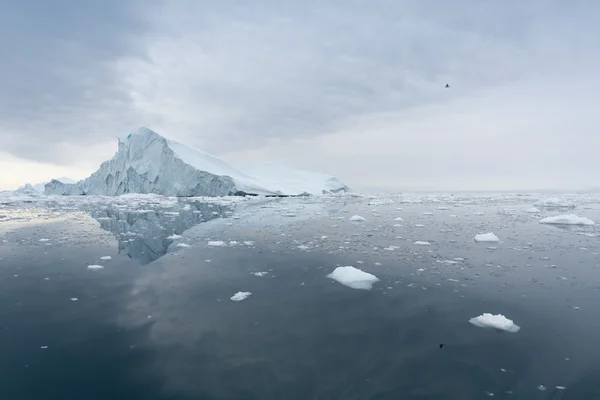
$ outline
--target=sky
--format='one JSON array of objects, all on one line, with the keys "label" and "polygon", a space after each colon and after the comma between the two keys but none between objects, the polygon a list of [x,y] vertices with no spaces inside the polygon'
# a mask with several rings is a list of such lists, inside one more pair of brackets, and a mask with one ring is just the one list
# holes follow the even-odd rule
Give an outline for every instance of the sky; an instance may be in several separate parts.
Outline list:
[{"label": "sky", "polygon": [[24,0],[0,4],[0,189],[11,189],[61,176],[83,179],[117,151],[117,136],[140,126],[214,154],[236,165],[279,160],[293,167],[333,174],[355,190],[371,191],[434,190],[499,190],[576,189],[600,186],[600,73],[600,3],[594,0],[456,0],[451,2],[444,0],[151,0],[55,0],[51,2]]}]

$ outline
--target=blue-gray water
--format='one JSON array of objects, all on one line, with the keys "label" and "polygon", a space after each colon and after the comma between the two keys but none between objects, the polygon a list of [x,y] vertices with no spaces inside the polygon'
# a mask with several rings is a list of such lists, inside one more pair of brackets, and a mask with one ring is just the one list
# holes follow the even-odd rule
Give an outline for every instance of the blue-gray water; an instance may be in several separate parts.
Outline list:
[{"label": "blue-gray water", "polygon": [[[537,223],[540,217],[564,212],[546,209],[534,216],[524,212],[530,203],[491,201],[449,205],[449,210],[438,210],[439,204],[378,204],[365,199],[335,200],[315,205],[313,200],[274,200],[251,212],[255,220],[235,219],[234,207],[196,203],[157,208],[88,204],[77,208],[7,204],[0,214],[0,270],[0,399],[475,399],[492,397],[516,399],[600,399],[600,319],[596,309],[600,299],[600,265],[598,229],[594,226],[560,228]],[[351,265],[372,273],[381,280],[369,291],[353,290],[325,277],[337,266]],[[502,313],[522,327],[517,334],[473,327],[467,320],[485,312]],[[473,243],[474,234],[492,231],[502,239],[499,244]],[[588,204],[570,212],[595,219],[599,214],[597,204]],[[239,290],[253,293],[240,303],[228,299]],[[353,213],[366,217],[365,223],[352,224],[348,220]],[[225,240],[227,247],[207,247],[208,240]],[[165,239],[190,228],[182,239]],[[103,264],[104,270],[87,270],[90,264]],[[415,246],[417,240],[429,241],[431,246]]]}]

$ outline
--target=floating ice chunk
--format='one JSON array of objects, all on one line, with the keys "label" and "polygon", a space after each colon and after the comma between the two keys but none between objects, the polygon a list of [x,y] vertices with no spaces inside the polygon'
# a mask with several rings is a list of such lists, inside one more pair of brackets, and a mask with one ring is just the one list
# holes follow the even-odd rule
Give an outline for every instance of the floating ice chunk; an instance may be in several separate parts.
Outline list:
[{"label": "floating ice chunk", "polygon": [[48,346],[44,345],[45,346],[40,346],[41,349],[48,349]]},{"label": "floating ice chunk", "polygon": [[423,212],[422,215],[428,216],[432,216],[434,214],[431,212]]},{"label": "floating ice chunk", "polygon": [[349,220],[352,222],[362,222],[367,220],[363,217],[358,215],[351,216]]},{"label": "floating ice chunk", "polygon": [[179,243],[175,246],[178,247],[185,248],[189,248],[190,246],[189,244],[183,243]]},{"label": "floating ice chunk", "polygon": [[341,284],[354,289],[369,290],[371,289],[373,284],[379,281],[377,277],[369,273],[363,271],[352,266],[346,266],[344,267],[338,267],[331,273],[327,277],[336,281]]},{"label": "floating ice chunk", "polygon": [[77,299],[79,298],[73,297],[69,299],[74,302],[79,300]]},{"label": "floating ice chunk", "polygon": [[267,272],[254,272],[253,275],[260,277],[266,276],[269,273]]},{"label": "floating ice chunk", "polygon": [[567,388],[563,386],[556,386],[555,388],[558,390],[564,390]]},{"label": "floating ice chunk", "polygon": [[540,211],[541,210],[536,207],[533,207],[526,209],[525,212],[530,213],[539,213]]},{"label": "floating ice chunk", "polygon": [[226,243],[223,241],[208,241],[207,245],[213,247],[222,247],[226,246]]},{"label": "floating ice chunk", "polygon": [[172,240],[176,240],[182,238],[182,236],[177,234],[173,234],[173,235],[167,237],[167,239]]},{"label": "floating ice chunk", "polygon": [[427,246],[431,244],[430,242],[424,241],[415,241],[414,244],[416,245],[423,246]]},{"label": "floating ice chunk", "polygon": [[545,391],[548,389],[543,385],[538,385],[537,389],[541,391]]},{"label": "floating ice chunk", "polygon": [[532,205],[539,207],[554,208],[575,208],[575,204],[571,202],[557,198],[548,198],[544,199],[540,199]]},{"label": "floating ice chunk", "polygon": [[51,240],[46,238],[42,238],[38,240],[41,242],[47,242]]},{"label": "floating ice chunk", "polygon": [[248,246],[252,246],[256,243],[253,241],[244,241],[243,244]]},{"label": "floating ice chunk", "polygon": [[103,256],[99,258],[101,259],[99,260],[106,261],[110,260],[113,258],[110,256]]},{"label": "floating ice chunk", "polygon": [[468,321],[473,325],[484,328],[493,328],[510,332],[518,332],[521,328],[511,320],[506,318],[505,316],[501,314],[493,315],[489,313],[485,313],[477,317],[472,318]]},{"label": "floating ice chunk", "polygon": [[104,268],[104,266],[98,265],[89,265],[88,264],[87,269],[92,270],[99,270]]},{"label": "floating ice chunk", "polygon": [[404,221],[402,217],[397,217],[393,220],[396,221]]},{"label": "floating ice chunk", "polygon": [[595,225],[595,222],[585,217],[580,217],[576,215],[572,214],[562,215],[544,218],[538,222],[545,224],[580,225]]},{"label": "floating ice chunk", "polygon": [[420,224],[415,224],[415,227],[423,227],[426,225]]},{"label": "floating ice chunk", "polygon": [[238,302],[244,300],[249,297],[252,293],[250,292],[242,292],[240,291],[233,295],[230,299],[235,302]]},{"label": "floating ice chunk", "polygon": [[304,245],[297,246],[298,249],[303,250],[309,250],[310,248],[309,246],[305,245]]},{"label": "floating ice chunk", "polygon": [[475,242],[499,242],[499,238],[493,233],[489,232],[491,233],[478,234],[474,237]]}]

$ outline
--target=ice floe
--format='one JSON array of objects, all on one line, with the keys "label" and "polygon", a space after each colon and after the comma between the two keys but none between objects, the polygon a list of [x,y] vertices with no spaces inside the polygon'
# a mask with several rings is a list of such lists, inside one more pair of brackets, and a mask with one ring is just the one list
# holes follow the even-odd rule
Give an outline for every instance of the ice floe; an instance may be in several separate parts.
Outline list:
[{"label": "ice floe", "polygon": [[92,270],[99,270],[104,268],[104,266],[98,265],[89,265],[88,264],[87,269]]},{"label": "ice floe", "polygon": [[415,245],[424,246],[428,246],[432,243],[425,241],[415,241],[414,243]]},{"label": "ice floe", "polygon": [[363,217],[358,215],[352,215],[354,216],[350,217],[349,221],[354,222],[362,222],[367,220]]},{"label": "ice floe", "polygon": [[327,277],[332,279],[343,285],[347,286],[354,289],[369,290],[372,288],[373,284],[380,280],[374,275],[363,271],[352,266],[346,266],[344,267],[338,267],[331,273]]},{"label": "ice floe", "polygon": [[100,260],[104,261],[108,261],[112,259],[112,257],[110,256],[104,256],[100,257]]},{"label": "ice floe", "polygon": [[588,218],[584,217],[580,217],[576,215],[572,214],[568,214],[566,215],[562,215],[547,217],[538,222],[545,224],[570,225],[595,225],[595,222]]},{"label": "ice floe", "polygon": [[222,247],[226,246],[226,243],[223,241],[208,241],[207,245],[213,247]]},{"label": "ice floe", "polygon": [[477,317],[472,318],[468,321],[472,324],[478,327],[487,328],[493,328],[509,332],[518,332],[521,328],[511,320],[507,318],[501,314],[494,315],[490,313],[485,313]]},{"label": "ice floe", "polygon": [[499,242],[499,238],[493,233],[489,233],[477,234],[474,238],[475,242]]},{"label": "ice floe", "polygon": [[236,293],[229,299],[235,302],[238,302],[244,300],[249,297],[252,293],[250,292],[242,292],[240,291]]}]

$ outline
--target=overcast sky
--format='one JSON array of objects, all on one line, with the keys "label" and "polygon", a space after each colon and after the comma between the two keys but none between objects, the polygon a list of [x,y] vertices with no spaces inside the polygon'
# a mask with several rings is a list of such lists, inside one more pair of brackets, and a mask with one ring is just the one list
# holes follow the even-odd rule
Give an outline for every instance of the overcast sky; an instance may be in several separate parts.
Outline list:
[{"label": "overcast sky", "polygon": [[26,182],[36,183],[60,176],[84,178],[115,153],[118,135],[142,125],[235,163],[281,160],[291,166],[331,173],[358,190],[387,190],[426,189],[449,190],[575,188],[600,185],[600,2],[593,0],[362,0],[255,0],[251,1],[155,0],[48,0],[0,2],[0,188],[15,188]]}]

